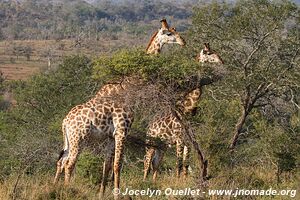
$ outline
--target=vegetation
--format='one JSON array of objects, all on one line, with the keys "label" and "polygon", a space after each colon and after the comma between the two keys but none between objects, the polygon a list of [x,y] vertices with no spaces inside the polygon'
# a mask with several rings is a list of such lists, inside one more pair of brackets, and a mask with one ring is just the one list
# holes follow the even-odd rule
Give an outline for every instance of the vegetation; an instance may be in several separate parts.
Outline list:
[{"label": "vegetation", "polygon": [[[86,150],[81,156],[77,165],[75,178],[69,187],[51,185],[58,153],[62,145],[61,124],[63,118],[73,106],[84,102],[91,98],[104,83],[116,81],[125,76],[135,75],[143,78],[147,85],[129,100],[135,100],[135,121],[128,138],[122,174],[121,188],[145,189],[149,187],[153,189],[177,188],[226,189],[298,189],[300,181],[300,130],[299,101],[300,69],[299,6],[287,1],[250,0],[250,1],[239,0],[234,3],[207,3],[193,8],[192,25],[184,35],[188,45],[184,48],[170,48],[158,56],[148,56],[140,49],[124,49],[92,59],[81,55],[67,56],[57,69],[36,75],[25,81],[0,81],[1,91],[11,89],[17,104],[8,108],[0,108],[0,199],[97,199],[97,191],[100,178],[102,156],[91,150]],[[192,174],[184,181],[175,179],[175,149],[168,150],[161,168],[161,175],[156,183],[149,181],[142,182],[142,176],[144,147],[131,137],[143,141],[146,129],[151,117],[167,105],[173,106],[182,96],[182,92],[193,84],[194,77],[212,77],[217,74],[222,76],[221,80],[205,86],[197,114],[187,118],[208,161],[208,171],[209,179],[205,186],[199,186],[198,177],[200,168],[194,151],[191,158]],[[127,19],[125,11],[114,19],[108,13],[113,11],[100,12],[98,7],[83,3],[86,7],[80,7],[81,18],[76,23],[86,22],[86,16],[93,15],[98,12],[99,20],[104,16],[116,23],[121,18],[134,21],[147,21],[155,17],[141,15],[134,9],[142,9],[137,7],[129,11],[138,13]],[[211,64],[201,64],[196,62],[193,56],[201,50],[203,42],[210,42],[211,47],[226,61],[223,67]],[[290,196],[271,196],[276,199],[290,199]],[[256,197],[239,195],[238,199],[252,199]],[[61,4],[54,4],[48,8],[52,9]],[[107,199],[113,197],[108,190]],[[211,195],[203,199],[215,199]],[[8,6],[8,1],[0,4]],[[181,197],[178,199],[187,199],[190,197]],[[159,196],[155,199],[168,198]],[[219,196],[224,199],[229,196]],[[69,13],[78,13],[73,10]],[[257,197],[261,199],[270,197]]]},{"label": "vegetation", "polygon": [[[124,33],[138,35],[144,34],[148,30],[153,29],[153,25],[151,25],[151,21],[162,17],[174,17],[174,22],[178,19],[185,21],[191,14],[190,3],[183,4],[164,2],[157,2],[148,1],[144,2],[139,1],[113,2],[101,0],[93,4],[90,4],[82,0],[68,1],[25,0],[23,1],[1,1],[0,6],[1,13],[0,16],[0,23],[1,27],[0,32],[0,39],[61,39],[81,37],[84,38],[99,38],[100,34],[104,33],[113,34]],[[180,28],[185,27],[187,23],[183,23]],[[41,10],[44,12],[36,12]]]},{"label": "vegetation", "polygon": [[89,3],[83,0],[64,1],[60,0],[51,1],[45,0],[17,0],[13,1],[0,1],[0,69],[9,80],[24,79],[38,72],[56,68],[62,60],[62,57],[80,53],[92,56],[97,56],[100,54],[110,54],[120,49],[129,48],[133,46],[146,48],[148,41],[151,36],[160,26],[159,20],[164,17],[168,18],[169,23],[176,27],[179,32],[186,30],[190,22],[189,17],[191,14],[191,1],[185,1],[184,3],[163,1],[154,2],[150,1],[110,1],[100,0]]}]

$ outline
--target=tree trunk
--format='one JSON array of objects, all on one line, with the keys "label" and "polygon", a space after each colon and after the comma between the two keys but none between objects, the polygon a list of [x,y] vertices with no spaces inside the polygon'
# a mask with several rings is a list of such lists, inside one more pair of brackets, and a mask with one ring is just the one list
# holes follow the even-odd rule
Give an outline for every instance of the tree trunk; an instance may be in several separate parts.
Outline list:
[{"label": "tree trunk", "polygon": [[249,113],[248,108],[243,108],[242,114],[239,119],[235,126],[234,135],[231,142],[230,147],[231,150],[234,150],[235,146],[236,146],[239,136],[242,131],[243,126],[245,123],[247,117]]},{"label": "tree trunk", "polygon": [[199,162],[200,160],[201,172],[201,176],[200,174],[201,181],[203,181],[207,180],[207,176],[208,160],[206,160],[204,154],[201,149],[199,144],[198,143],[195,138],[192,130],[191,129],[189,123],[188,125],[185,119],[181,119],[181,124],[182,124],[186,134],[185,135],[187,138],[191,143],[196,152]]},{"label": "tree trunk", "polygon": [[198,160],[200,161],[201,171],[201,177],[202,181],[205,181],[207,178],[207,172],[208,164],[208,160],[206,160],[204,155],[202,151],[201,150],[200,146],[197,142],[193,136],[193,134],[190,128],[187,128],[186,124],[184,124],[186,132],[186,136],[187,136],[189,140],[192,144],[197,154]]}]

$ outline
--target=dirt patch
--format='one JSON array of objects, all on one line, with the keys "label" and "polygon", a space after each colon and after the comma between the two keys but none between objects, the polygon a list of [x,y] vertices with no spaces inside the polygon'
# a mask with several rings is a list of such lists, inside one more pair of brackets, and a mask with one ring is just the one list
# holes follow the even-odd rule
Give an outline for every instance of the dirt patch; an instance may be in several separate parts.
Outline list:
[{"label": "dirt patch", "polygon": [[24,80],[33,75],[41,71],[41,68],[38,66],[36,66],[28,64],[0,64],[0,71],[2,71],[4,76],[7,80]]},{"label": "dirt patch", "polygon": [[[131,48],[135,46],[141,46],[147,42],[140,39],[137,40],[135,37],[129,38],[125,34],[124,36],[120,35],[117,39],[113,39],[103,38],[99,40],[93,40],[85,39],[77,46],[73,39],[65,40],[22,40],[0,41],[0,69],[8,80],[24,80],[36,73],[43,71],[49,68],[55,67],[61,62],[63,57],[68,55],[81,54],[94,58],[100,55],[106,54],[110,54],[115,51],[122,48]],[[30,54],[29,58],[24,52],[20,50],[30,48]]]}]

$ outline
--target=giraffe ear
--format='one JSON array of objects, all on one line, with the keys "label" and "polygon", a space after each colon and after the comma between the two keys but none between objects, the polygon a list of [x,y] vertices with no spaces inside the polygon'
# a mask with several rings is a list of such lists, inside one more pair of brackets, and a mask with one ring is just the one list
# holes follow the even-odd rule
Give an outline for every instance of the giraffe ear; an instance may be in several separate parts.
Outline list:
[{"label": "giraffe ear", "polygon": [[169,29],[170,32],[175,33],[176,32],[176,28],[174,27],[173,27]]},{"label": "giraffe ear", "polygon": [[169,26],[165,18],[161,19],[163,20],[160,20],[162,28],[161,26],[161,28],[167,30],[169,29]]}]

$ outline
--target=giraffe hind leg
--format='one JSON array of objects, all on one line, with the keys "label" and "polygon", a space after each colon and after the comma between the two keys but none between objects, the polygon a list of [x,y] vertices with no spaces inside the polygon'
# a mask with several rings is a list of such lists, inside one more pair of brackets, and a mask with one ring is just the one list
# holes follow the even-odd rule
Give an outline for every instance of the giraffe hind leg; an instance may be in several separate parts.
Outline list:
[{"label": "giraffe hind leg", "polygon": [[64,159],[65,155],[67,152],[66,150],[61,150],[59,157],[57,161],[57,167],[56,174],[54,179],[54,183],[55,185],[58,181],[62,173],[64,166],[63,167],[64,163]]},{"label": "giraffe hind leg", "polygon": [[64,121],[62,125],[62,130],[64,142],[64,147],[60,152],[59,157],[57,161],[57,169],[56,174],[54,179],[54,183],[55,185],[58,181],[62,173],[65,166],[66,161],[68,157],[69,151],[69,145],[68,130],[64,124]]},{"label": "giraffe hind leg", "polygon": [[79,141],[75,141],[72,147],[71,145],[69,151],[67,155],[63,161],[63,166],[65,170],[65,179],[64,181],[65,185],[69,184],[72,173],[75,167],[76,162],[81,150],[80,148]]},{"label": "giraffe hind leg", "polygon": [[[114,160],[114,164],[113,168],[114,172],[114,189],[117,190],[120,188],[120,174],[122,159],[123,159],[124,147],[126,131],[125,131],[121,129],[117,129],[116,133],[115,134],[115,147]],[[114,194],[114,199],[119,199],[119,195],[118,194]]]},{"label": "giraffe hind leg", "polygon": [[103,197],[107,183],[108,175],[109,177],[109,172],[112,171],[112,166],[114,154],[114,141],[110,139],[106,147],[106,152],[105,159],[103,163],[103,173],[100,188],[100,193],[99,195],[100,199],[103,199]]},{"label": "giraffe hind leg", "polygon": [[176,171],[176,176],[179,178],[182,171],[183,165],[183,153],[184,147],[182,141],[178,141],[176,147],[177,160],[176,167],[177,168]]}]

